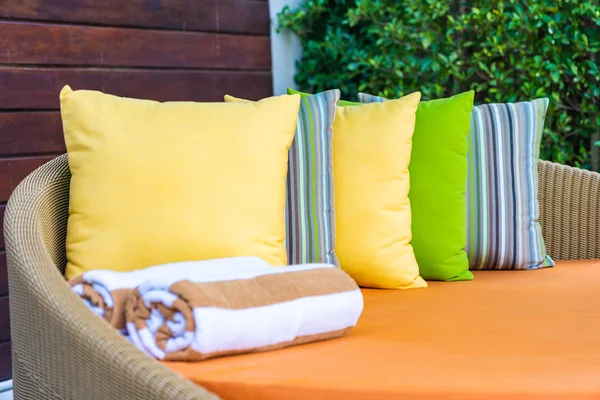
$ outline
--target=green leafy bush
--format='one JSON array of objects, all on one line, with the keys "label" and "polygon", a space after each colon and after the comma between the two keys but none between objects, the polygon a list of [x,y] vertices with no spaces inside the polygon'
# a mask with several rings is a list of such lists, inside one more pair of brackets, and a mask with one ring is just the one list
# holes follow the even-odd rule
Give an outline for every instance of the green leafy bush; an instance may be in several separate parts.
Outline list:
[{"label": "green leafy bush", "polygon": [[311,92],[339,87],[347,98],[353,98],[358,91],[393,97],[420,90],[424,99],[444,97],[475,88],[477,103],[524,101],[547,96],[551,101],[547,117],[545,137],[542,147],[542,158],[590,169],[592,144],[600,126],[600,6],[598,1],[546,0],[307,0],[297,9],[285,8],[279,16],[280,27],[291,30],[299,36],[303,44],[303,55],[296,78],[300,88]]}]

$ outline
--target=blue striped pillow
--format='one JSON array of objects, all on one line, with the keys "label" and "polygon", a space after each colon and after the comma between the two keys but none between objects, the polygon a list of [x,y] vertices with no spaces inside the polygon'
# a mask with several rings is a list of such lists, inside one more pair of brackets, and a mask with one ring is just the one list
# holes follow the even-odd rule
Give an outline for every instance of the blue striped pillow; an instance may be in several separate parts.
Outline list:
[{"label": "blue striped pillow", "polygon": [[549,102],[547,98],[527,102],[479,105],[473,108],[469,143],[467,199],[468,209],[468,227],[467,252],[471,269],[532,269],[554,266],[554,261],[547,255],[539,221],[538,184],[537,169],[545,116]]}]

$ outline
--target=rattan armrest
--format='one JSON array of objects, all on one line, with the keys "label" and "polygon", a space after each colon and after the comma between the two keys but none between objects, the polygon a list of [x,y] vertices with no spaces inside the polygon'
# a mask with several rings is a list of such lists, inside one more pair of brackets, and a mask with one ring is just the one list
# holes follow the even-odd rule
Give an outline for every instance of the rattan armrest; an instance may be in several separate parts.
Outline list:
[{"label": "rattan armrest", "polygon": [[70,289],[61,275],[65,264],[65,252],[64,248],[67,218],[70,175],[66,156],[61,156],[36,170],[20,184],[11,197],[6,210],[4,227],[8,263],[13,359],[14,390],[16,399],[104,400],[119,399],[217,399],[214,395],[195,385],[139,351],[125,339],[85,307],[81,301]]},{"label": "rattan armrest", "polygon": [[600,174],[584,170],[545,161],[539,161],[539,194],[542,230],[549,255],[556,260],[589,259],[600,258]]}]

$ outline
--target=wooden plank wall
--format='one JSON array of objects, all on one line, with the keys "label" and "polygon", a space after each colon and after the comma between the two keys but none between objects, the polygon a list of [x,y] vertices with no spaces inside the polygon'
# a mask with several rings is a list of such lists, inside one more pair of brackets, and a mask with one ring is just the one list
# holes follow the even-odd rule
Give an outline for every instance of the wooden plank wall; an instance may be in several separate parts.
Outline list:
[{"label": "wooden plank wall", "polygon": [[[225,93],[254,100],[272,95],[268,0],[22,0],[2,2],[0,9],[0,221],[3,217],[5,205],[12,191],[21,180],[37,167],[65,151],[59,109],[58,93],[66,83],[74,89],[94,89],[117,95],[166,101],[171,100],[220,101]],[[10,334],[8,316],[8,287],[3,238],[0,234],[0,381],[10,379]]]}]

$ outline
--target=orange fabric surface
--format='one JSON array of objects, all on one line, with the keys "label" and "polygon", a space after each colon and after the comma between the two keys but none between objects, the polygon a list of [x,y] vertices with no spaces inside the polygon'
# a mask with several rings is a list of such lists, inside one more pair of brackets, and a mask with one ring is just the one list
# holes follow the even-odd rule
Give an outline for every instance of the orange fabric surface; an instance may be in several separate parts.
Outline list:
[{"label": "orange fabric surface", "polygon": [[237,356],[196,363],[165,363],[171,368],[227,400],[367,400],[413,399],[424,400],[514,400],[567,400],[600,399],[600,261],[559,262],[555,268],[532,271],[477,271],[473,282],[432,282],[429,288],[404,291],[364,290],[365,309],[357,327],[344,338],[270,352]]}]

